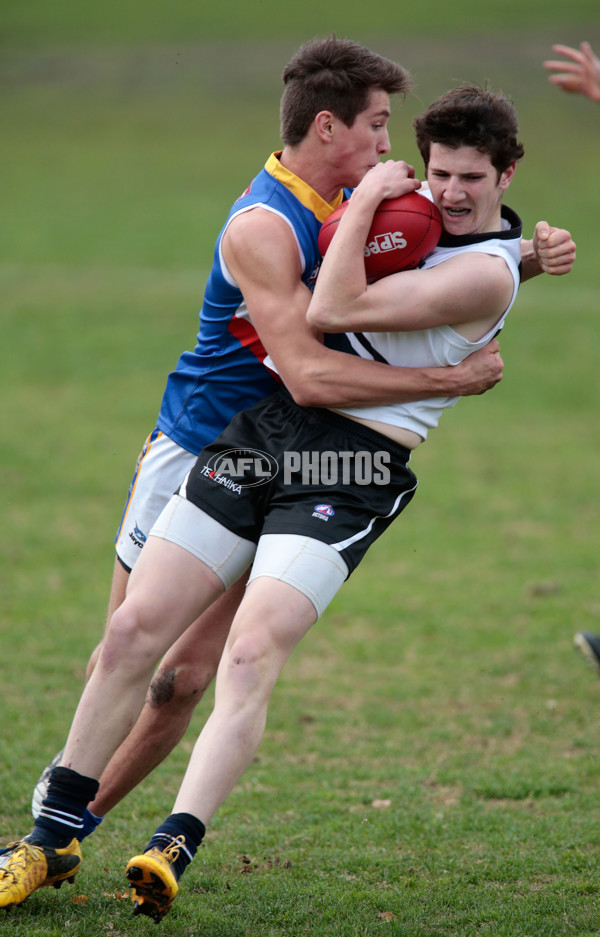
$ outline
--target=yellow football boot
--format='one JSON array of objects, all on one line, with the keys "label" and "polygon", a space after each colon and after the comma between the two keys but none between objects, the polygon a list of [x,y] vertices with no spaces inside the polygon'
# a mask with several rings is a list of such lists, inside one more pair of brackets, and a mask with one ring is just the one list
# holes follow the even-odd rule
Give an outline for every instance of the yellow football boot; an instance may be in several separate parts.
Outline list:
[{"label": "yellow football boot", "polygon": [[178,883],[171,866],[178,860],[180,849],[185,845],[185,836],[179,836],[163,850],[152,848],[147,852],[130,859],[126,869],[126,875],[132,887],[133,915],[143,914],[153,918],[154,922],[158,923],[170,910],[178,891]]},{"label": "yellow football boot", "polygon": [[81,852],[78,840],[74,838],[67,847],[58,849],[46,846],[32,844],[25,839],[11,844],[0,857],[0,909],[20,904],[37,889],[52,885],[58,888],[65,881],[73,882],[81,864]]}]

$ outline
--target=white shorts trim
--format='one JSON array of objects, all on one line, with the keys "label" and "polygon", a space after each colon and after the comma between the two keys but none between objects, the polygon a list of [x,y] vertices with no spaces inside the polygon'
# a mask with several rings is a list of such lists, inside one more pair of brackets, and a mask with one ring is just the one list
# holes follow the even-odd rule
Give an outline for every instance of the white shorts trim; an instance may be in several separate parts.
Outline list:
[{"label": "white shorts trim", "polygon": [[149,534],[177,544],[199,559],[214,572],[222,581],[226,590],[240,577],[251,564],[256,551],[256,544],[238,536],[190,502],[178,495],[174,495],[161,513]]},{"label": "white shorts trim", "polygon": [[286,534],[265,534],[260,537],[249,581],[264,576],[280,580],[289,584],[305,595],[313,604],[319,618],[348,575],[348,567],[335,548],[316,539],[298,535]]},{"label": "white shorts trim", "polygon": [[115,542],[117,555],[121,563],[130,571],[135,565],[151,528],[196,461],[196,456],[159,431],[155,429],[147,439],[139,456]]}]

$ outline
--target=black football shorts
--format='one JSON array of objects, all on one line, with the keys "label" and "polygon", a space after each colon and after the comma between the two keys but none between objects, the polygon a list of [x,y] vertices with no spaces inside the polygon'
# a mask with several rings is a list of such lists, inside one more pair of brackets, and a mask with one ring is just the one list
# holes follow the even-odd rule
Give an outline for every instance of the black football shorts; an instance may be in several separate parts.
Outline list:
[{"label": "black football shorts", "polygon": [[214,443],[202,450],[178,493],[242,538],[257,543],[262,534],[294,534],[316,539],[336,549],[352,573],[369,547],[404,509],[415,493],[418,480],[408,466],[411,451],[368,427],[328,409],[299,407],[283,387],[254,406],[236,415]]}]

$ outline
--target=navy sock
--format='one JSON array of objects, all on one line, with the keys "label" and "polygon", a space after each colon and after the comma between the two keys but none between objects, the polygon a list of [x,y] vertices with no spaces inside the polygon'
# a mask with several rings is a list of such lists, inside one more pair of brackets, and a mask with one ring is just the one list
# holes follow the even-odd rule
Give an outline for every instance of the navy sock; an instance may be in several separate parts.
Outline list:
[{"label": "navy sock", "polygon": [[86,807],[82,820],[83,820],[83,827],[81,832],[77,834],[79,840],[81,841],[95,831],[95,830],[102,822],[104,818],[103,816],[98,816],[94,814]]},{"label": "navy sock", "polygon": [[95,779],[84,776],[69,768],[59,766],[52,769],[49,781],[48,793],[43,801],[40,813],[34,824],[34,829],[30,837],[31,842],[38,845],[49,845],[59,849],[69,845],[73,838],[78,838],[83,829],[83,816],[88,803],[94,799],[99,788],[99,782]]},{"label": "navy sock", "polygon": [[179,856],[173,864],[173,871],[177,881],[194,857],[205,834],[205,826],[199,819],[188,813],[171,814],[163,824],[158,828],[144,851],[148,851],[152,848],[156,848],[162,851],[172,844],[177,837],[181,836],[185,837],[185,843],[179,847]]}]

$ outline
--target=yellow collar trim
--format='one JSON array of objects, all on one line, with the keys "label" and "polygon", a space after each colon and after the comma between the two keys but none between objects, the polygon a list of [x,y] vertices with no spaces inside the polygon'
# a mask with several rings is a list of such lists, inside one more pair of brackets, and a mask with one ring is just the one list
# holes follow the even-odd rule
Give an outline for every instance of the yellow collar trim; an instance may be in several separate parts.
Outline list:
[{"label": "yellow collar trim", "polygon": [[326,202],[316,191],[291,171],[282,166],[279,158],[282,151],[275,151],[268,159],[264,167],[266,171],[290,190],[300,202],[312,212],[321,223],[330,215],[332,211],[340,205],[344,196],[342,189],[331,203]]}]

